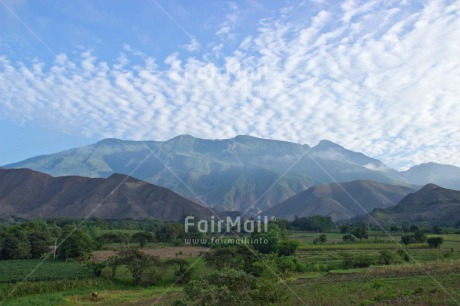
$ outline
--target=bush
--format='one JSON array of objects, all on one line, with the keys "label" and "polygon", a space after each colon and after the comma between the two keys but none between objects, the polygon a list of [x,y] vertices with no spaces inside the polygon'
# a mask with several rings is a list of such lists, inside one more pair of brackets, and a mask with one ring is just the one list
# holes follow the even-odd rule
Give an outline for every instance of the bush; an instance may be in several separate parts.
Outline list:
[{"label": "bush", "polygon": [[264,270],[259,278],[245,272],[232,269],[225,268],[219,271],[215,271],[197,280],[189,282],[184,288],[185,298],[175,302],[175,305],[263,305],[284,302],[288,299],[286,288],[279,285],[277,276],[273,275],[273,271],[279,272],[272,261],[266,261]]},{"label": "bush", "polygon": [[347,234],[343,236],[342,240],[345,242],[352,242],[356,240],[356,238],[351,234]]},{"label": "bush", "polygon": [[327,236],[325,234],[321,234],[319,237],[314,239],[313,242],[314,244],[318,244],[318,243],[322,244],[327,242]]},{"label": "bush", "polygon": [[406,250],[402,249],[398,249],[397,254],[398,252],[398,254],[404,261],[408,262],[410,261],[410,257]]},{"label": "bush", "polygon": [[439,248],[440,246],[443,242],[443,237],[430,237],[432,238],[428,238],[427,241],[430,248]]},{"label": "bush", "polygon": [[403,235],[405,236],[401,236],[401,242],[406,245],[410,244],[414,242],[414,238],[413,235]]},{"label": "bush", "polygon": [[379,263],[381,264],[390,265],[398,262],[395,254],[392,252],[388,250],[383,250],[379,252]]},{"label": "bush", "polygon": [[354,256],[350,254],[346,253],[341,254],[342,258],[342,262],[343,266],[345,269],[354,268],[363,268],[371,266],[374,262],[373,258],[367,255],[363,254],[361,254]]},{"label": "bush", "polygon": [[284,240],[286,241],[282,241],[278,246],[278,255],[281,256],[293,256],[296,254],[297,250],[300,245],[300,242],[295,240]]}]

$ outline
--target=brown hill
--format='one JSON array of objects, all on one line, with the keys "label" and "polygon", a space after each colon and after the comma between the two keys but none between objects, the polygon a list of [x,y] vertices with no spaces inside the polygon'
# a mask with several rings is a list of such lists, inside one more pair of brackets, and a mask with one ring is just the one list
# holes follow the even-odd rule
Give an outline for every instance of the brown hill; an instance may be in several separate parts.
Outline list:
[{"label": "brown hill", "polygon": [[427,184],[417,192],[409,194],[405,197],[395,206],[387,209],[377,209],[368,215],[358,217],[356,221],[361,221],[379,223],[383,225],[402,224],[437,225],[447,226],[451,226],[460,224],[460,191],[443,188],[434,184]]},{"label": "brown hill", "polygon": [[392,185],[366,180],[358,180],[356,181],[315,186],[308,189],[288,199],[265,211],[262,215],[274,216],[290,220],[294,220],[295,216],[300,217],[319,215],[329,216],[335,221],[349,219],[355,216],[369,212],[376,208],[386,208],[394,205],[405,196],[414,190],[405,186]]},{"label": "brown hill", "polygon": [[26,217],[63,217],[84,218],[88,216],[94,217],[118,219],[123,218],[132,218],[137,219],[150,217],[165,220],[180,220],[184,214],[190,214],[202,218],[209,218],[212,214],[209,209],[184,198],[169,190],[125,175],[114,174],[107,178],[89,178],[77,176],[53,177],[47,174],[26,169],[0,169],[0,217],[4,217],[14,215]]}]

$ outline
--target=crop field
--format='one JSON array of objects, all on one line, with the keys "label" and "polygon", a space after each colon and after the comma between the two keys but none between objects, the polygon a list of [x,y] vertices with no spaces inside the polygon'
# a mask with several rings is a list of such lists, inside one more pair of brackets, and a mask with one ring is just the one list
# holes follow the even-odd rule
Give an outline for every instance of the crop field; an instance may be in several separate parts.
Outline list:
[{"label": "crop field", "polygon": [[77,262],[66,262],[58,260],[48,260],[42,261],[38,259],[24,259],[22,260],[14,260],[0,261],[0,283],[6,283],[23,281],[26,277],[28,281],[41,281],[61,279],[76,279],[93,277],[93,273]]}]

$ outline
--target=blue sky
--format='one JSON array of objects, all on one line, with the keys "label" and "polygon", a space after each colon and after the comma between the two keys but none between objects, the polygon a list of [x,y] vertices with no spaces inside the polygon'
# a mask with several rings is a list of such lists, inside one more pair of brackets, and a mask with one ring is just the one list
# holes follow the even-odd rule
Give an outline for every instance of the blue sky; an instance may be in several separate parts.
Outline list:
[{"label": "blue sky", "polygon": [[51,1],[0,0],[0,165],[37,155],[50,153],[94,142],[107,137],[140,140],[166,140],[182,133],[204,138],[228,138],[240,134],[292,141],[314,145],[322,139],[328,139],[381,160],[391,167],[402,168],[428,161],[460,165],[460,102],[460,1],[395,1],[381,0],[359,1],[154,1]]}]

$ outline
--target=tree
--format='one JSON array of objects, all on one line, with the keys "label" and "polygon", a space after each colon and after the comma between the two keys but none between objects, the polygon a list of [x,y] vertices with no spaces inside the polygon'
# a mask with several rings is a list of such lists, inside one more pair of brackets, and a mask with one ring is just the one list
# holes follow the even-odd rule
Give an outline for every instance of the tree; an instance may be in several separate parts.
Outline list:
[{"label": "tree", "polygon": [[62,240],[64,239],[58,247],[57,252],[59,257],[66,260],[70,258],[80,258],[84,259],[89,257],[94,248],[94,243],[92,239],[86,232],[81,229],[75,229],[75,227],[71,225],[66,225],[63,230]]},{"label": "tree", "polygon": [[252,240],[255,241],[255,240],[262,241],[262,243],[253,244],[253,247],[258,251],[265,254],[276,253],[278,252],[278,244],[281,240],[281,231],[279,227],[275,223],[270,223],[267,232],[253,232],[251,235]]},{"label": "tree", "polygon": [[29,241],[26,235],[23,231],[17,231],[14,233],[8,233],[4,235],[3,244],[1,252],[1,257],[5,259],[25,259],[31,257],[31,246]]},{"label": "tree", "polygon": [[254,268],[253,264],[257,261],[257,257],[253,254],[257,251],[253,250],[249,250],[250,246],[238,245],[240,246],[231,246],[219,248],[214,250],[215,251],[205,253],[204,258],[207,264],[215,269],[219,270],[225,268],[229,268],[237,270],[242,270],[248,273],[256,274],[257,273]]},{"label": "tree", "polygon": [[379,252],[379,262],[386,265],[390,265],[396,262],[397,262],[396,257],[396,255],[392,252],[388,250],[383,250]]},{"label": "tree", "polygon": [[297,250],[300,245],[300,242],[296,240],[285,240],[278,244],[278,255],[281,256],[292,256],[296,255]]},{"label": "tree", "polygon": [[314,244],[318,243],[322,244],[327,242],[327,236],[325,234],[321,234],[319,237],[313,240],[313,243],[316,243]]},{"label": "tree", "polygon": [[351,227],[350,225],[346,224],[345,224],[341,226],[340,229],[340,233],[345,234],[346,234],[350,233],[352,228]]},{"label": "tree", "polygon": [[433,226],[432,231],[432,233],[437,234],[442,234],[442,228],[439,226]]},{"label": "tree", "polygon": [[255,277],[242,271],[225,268],[221,270],[216,271],[204,276],[198,280],[190,281],[184,288],[184,292],[186,296],[185,304],[196,305],[252,305],[253,304],[252,292],[254,291],[256,279]]},{"label": "tree", "polygon": [[114,265],[124,265],[128,268],[131,273],[135,285],[141,284],[142,280],[143,273],[153,266],[160,266],[161,263],[158,257],[148,255],[138,250],[132,249],[127,249],[120,252],[113,261],[117,264]]},{"label": "tree", "polygon": [[291,228],[303,230],[308,231],[323,232],[327,232],[331,231],[335,229],[335,225],[330,216],[325,216],[315,215],[315,216],[296,218],[290,225]]},{"label": "tree", "polygon": [[102,244],[117,243],[121,243],[123,242],[123,238],[120,234],[119,232],[114,231],[110,231],[106,233],[105,233],[95,239]]},{"label": "tree", "polygon": [[401,236],[401,242],[406,245],[410,244],[414,242],[414,236],[412,235],[405,235]]},{"label": "tree", "polygon": [[368,239],[368,236],[367,229],[364,225],[360,225],[362,226],[357,227],[352,230],[352,234],[356,237],[361,240],[364,238],[364,239]]},{"label": "tree", "polygon": [[167,242],[176,241],[179,237],[181,233],[184,233],[184,229],[182,225],[178,224],[166,224],[160,228],[155,234],[155,238],[159,241],[163,242]]},{"label": "tree", "polygon": [[30,243],[31,249],[31,257],[36,259],[41,258],[44,254],[48,254],[49,252],[49,238],[46,234],[45,232],[39,231],[33,231],[28,233],[27,237]]},{"label": "tree", "polygon": [[442,243],[444,242],[443,237],[430,237],[432,238],[428,238],[427,241],[430,248],[439,248]]},{"label": "tree", "polygon": [[145,247],[145,245],[149,242],[153,240],[153,235],[149,232],[137,232],[131,237],[131,241],[139,243],[141,248]]},{"label": "tree", "polygon": [[417,230],[414,233],[414,240],[417,242],[421,243],[425,242],[427,238],[426,237],[425,233],[423,231]]},{"label": "tree", "polygon": [[345,234],[342,238],[343,241],[346,242],[351,242],[356,240],[354,236],[351,234]]}]

